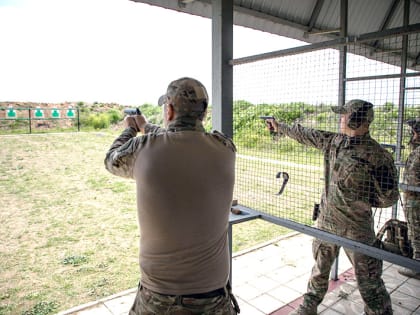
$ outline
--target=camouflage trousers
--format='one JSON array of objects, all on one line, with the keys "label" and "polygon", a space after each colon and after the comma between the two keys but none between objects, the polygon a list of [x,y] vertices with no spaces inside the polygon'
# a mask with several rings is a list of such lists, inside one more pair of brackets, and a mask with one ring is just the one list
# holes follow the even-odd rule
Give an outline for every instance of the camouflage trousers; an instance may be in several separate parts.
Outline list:
[{"label": "camouflage trousers", "polygon": [[406,218],[408,229],[408,234],[411,245],[413,249],[413,258],[420,261],[420,199],[418,195],[413,197],[406,197],[403,210]]},{"label": "camouflage trousers", "polygon": [[134,303],[128,315],[194,315],[198,314],[205,315],[235,315],[239,313],[239,307],[237,313],[235,305],[237,306],[236,301],[230,290],[225,289],[225,293],[226,294],[210,298],[196,298],[158,294],[144,287],[140,283]]},{"label": "camouflage trousers", "polygon": [[[375,258],[345,249],[344,249],[353,266],[359,290],[365,305],[365,314],[370,315],[388,315],[393,314],[390,297],[381,278],[382,274],[382,261]],[[328,289],[330,273],[334,259],[338,256],[340,247],[334,244],[315,239],[313,242],[313,255],[315,262],[309,282],[307,292],[304,296],[304,300],[302,306],[305,309],[310,310],[308,314],[316,314],[317,307],[322,301]]]}]

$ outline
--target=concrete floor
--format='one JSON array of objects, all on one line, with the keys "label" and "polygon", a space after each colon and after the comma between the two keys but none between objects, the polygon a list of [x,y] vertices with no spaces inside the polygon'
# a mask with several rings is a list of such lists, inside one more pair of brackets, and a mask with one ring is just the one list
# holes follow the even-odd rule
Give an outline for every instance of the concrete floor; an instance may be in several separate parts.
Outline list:
[{"label": "concrete floor", "polygon": [[[306,289],[307,282],[313,263],[311,252],[312,237],[304,234],[294,234],[262,247],[234,255],[232,263],[233,269],[232,275],[233,291],[241,307],[241,315],[262,315],[266,314],[277,315],[287,314],[299,304]],[[354,315],[363,313],[363,303],[356,285],[351,265],[342,250],[339,259],[339,280],[330,282],[329,292],[318,309],[319,314],[326,315]],[[395,315],[420,314],[420,280],[409,279],[397,273],[399,266],[384,262],[384,268],[383,279],[391,297]],[[70,309],[59,313],[59,315],[118,315],[127,314],[135,295],[136,287],[109,297]]]}]

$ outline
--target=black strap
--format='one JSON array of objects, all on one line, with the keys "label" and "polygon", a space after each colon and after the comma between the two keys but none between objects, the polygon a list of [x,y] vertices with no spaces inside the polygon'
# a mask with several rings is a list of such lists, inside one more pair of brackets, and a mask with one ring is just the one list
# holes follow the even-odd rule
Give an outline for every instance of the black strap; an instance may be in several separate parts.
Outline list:
[{"label": "black strap", "polygon": [[233,305],[234,309],[238,315],[240,312],[240,308],[238,303],[235,297],[232,292],[232,288],[230,282],[229,280],[226,287],[231,300]]},{"label": "black strap", "polygon": [[197,294],[182,295],[183,298],[187,298],[202,299],[211,298],[225,295],[225,291],[224,288],[220,288],[209,292]]}]

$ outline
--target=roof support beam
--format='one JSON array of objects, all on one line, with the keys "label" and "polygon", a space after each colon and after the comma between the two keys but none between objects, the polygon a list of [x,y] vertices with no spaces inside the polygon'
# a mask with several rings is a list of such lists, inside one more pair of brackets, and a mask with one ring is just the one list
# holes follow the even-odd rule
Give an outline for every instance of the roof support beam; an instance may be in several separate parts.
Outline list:
[{"label": "roof support beam", "polygon": [[264,20],[273,22],[273,23],[287,26],[298,29],[303,31],[307,31],[308,29],[307,27],[299,23],[294,22],[286,19],[271,15],[246,8],[239,6],[234,6],[234,8],[235,12],[244,14],[245,15],[257,18]]},{"label": "roof support beam", "polygon": [[212,112],[212,118],[213,128],[222,132],[230,137],[234,136],[233,135],[233,66],[229,63],[233,56],[233,0],[213,0],[212,5],[212,103],[213,107]]},{"label": "roof support beam", "polygon": [[[379,31],[382,31],[388,27],[396,11],[396,9],[400,1],[401,0],[393,0],[393,1],[390,6],[380,27]],[[372,45],[375,50],[378,46],[379,41],[377,39]]]},{"label": "roof support beam", "polygon": [[324,0],[317,0],[317,1],[311,15],[308,25],[308,31],[306,32],[311,32],[318,18],[324,2]]},{"label": "roof support beam", "polygon": [[336,34],[340,33],[340,29],[321,30],[315,31],[314,32],[314,27],[317,19],[318,19],[320,13],[323,5],[324,4],[324,0],[317,0],[317,1],[312,12],[310,19],[308,23],[308,28],[306,32],[305,31],[303,35],[306,39],[309,35],[319,35]]},{"label": "roof support beam", "polygon": [[416,65],[420,64],[420,51],[415,58],[414,62],[413,62],[412,66],[416,66]]},{"label": "roof support beam", "polygon": [[419,23],[406,26],[385,30],[381,32],[366,33],[359,36],[348,36],[345,38],[339,38],[318,43],[306,45],[265,53],[235,59],[229,62],[233,65],[244,64],[257,61],[291,55],[295,55],[300,53],[314,51],[329,48],[336,48],[343,45],[348,45],[348,43],[361,44],[371,42],[375,39],[381,38],[380,39],[392,37],[399,35],[411,34],[420,32],[420,23]]}]

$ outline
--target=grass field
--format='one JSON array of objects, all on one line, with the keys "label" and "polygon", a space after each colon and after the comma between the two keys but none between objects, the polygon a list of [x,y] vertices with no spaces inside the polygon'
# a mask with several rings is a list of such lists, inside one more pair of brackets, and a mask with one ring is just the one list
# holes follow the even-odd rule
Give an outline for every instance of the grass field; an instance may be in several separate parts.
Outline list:
[{"label": "grass field", "polygon": [[[0,136],[1,149],[0,162],[0,223],[0,314],[46,315],[107,296],[136,286],[139,278],[138,263],[138,246],[139,234],[135,204],[135,181],[116,177],[107,172],[103,165],[105,153],[117,134],[110,132],[76,133],[42,134]],[[233,250],[239,251],[286,233],[286,229],[259,220],[255,220],[233,226]]]}]

